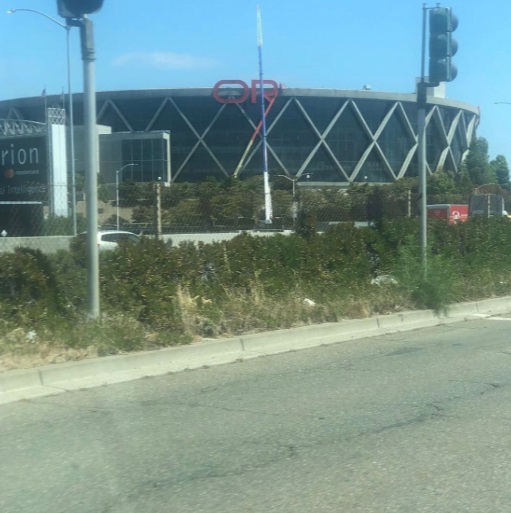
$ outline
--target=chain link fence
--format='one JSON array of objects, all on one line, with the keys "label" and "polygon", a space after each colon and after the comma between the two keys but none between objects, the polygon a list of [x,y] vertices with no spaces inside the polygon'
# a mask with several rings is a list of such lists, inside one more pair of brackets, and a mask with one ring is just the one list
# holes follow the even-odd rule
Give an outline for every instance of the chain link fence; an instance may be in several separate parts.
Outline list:
[{"label": "chain link fence", "polygon": [[249,230],[269,230],[280,231],[297,229],[302,222],[314,223],[316,231],[323,231],[328,225],[341,222],[370,223],[379,220],[417,215],[417,195],[409,190],[402,192],[387,192],[380,188],[367,185],[346,189],[335,187],[291,187],[284,181],[275,180],[271,190],[272,224],[265,224],[264,192],[261,179],[252,179],[241,181],[233,179],[225,182],[208,181],[201,183],[174,183],[167,187],[162,184],[137,184],[133,182],[123,182],[119,187],[118,195],[119,203],[113,212],[114,200],[101,214],[103,227],[143,232],[147,234],[197,233]]},{"label": "chain link fence", "polygon": [[[417,195],[409,190],[397,191],[390,188],[372,186],[365,184],[344,189],[336,187],[312,187],[276,177],[271,182],[272,224],[265,224],[263,179],[258,177],[244,180],[233,179],[224,181],[209,180],[199,183],[173,183],[167,186],[162,183],[139,183],[128,180],[119,183],[100,183],[98,190],[98,216],[99,228],[105,230],[124,230],[144,235],[171,238],[175,234],[190,234],[190,240],[194,240],[193,234],[203,234],[202,241],[205,234],[234,233],[241,231],[297,231],[305,229],[320,232],[337,223],[354,223],[360,226],[366,226],[379,220],[417,216]],[[86,201],[80,179],[75,195],[67,188],[48,187],[48,197],[61,206],[67,202],[64,215],[53,207],[52,201],[14,202],[1,205],[0,232],[3,241],[0,250],[9,250],[18,245],[26,245],[49,251],[68,247],[70,237],[86,230]]]}]

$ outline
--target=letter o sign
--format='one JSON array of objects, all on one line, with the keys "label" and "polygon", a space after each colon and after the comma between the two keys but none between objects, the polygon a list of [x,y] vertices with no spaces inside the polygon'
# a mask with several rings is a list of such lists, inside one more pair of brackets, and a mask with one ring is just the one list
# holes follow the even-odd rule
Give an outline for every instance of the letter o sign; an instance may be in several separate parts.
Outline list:
[{"label": "letter o sign", "polygon": [[[213,96],[219,103],[228,104],[237,104],[244,103],[249,98],[250,90],[247,84],[241,80],[221,80],[214,85],[213,92]],[[236,86],[236,89],[230,90],[224,87],[226,84],[232,86]],[[237,89],[238,86],[242,88],[242,93],[241,95]]]}]

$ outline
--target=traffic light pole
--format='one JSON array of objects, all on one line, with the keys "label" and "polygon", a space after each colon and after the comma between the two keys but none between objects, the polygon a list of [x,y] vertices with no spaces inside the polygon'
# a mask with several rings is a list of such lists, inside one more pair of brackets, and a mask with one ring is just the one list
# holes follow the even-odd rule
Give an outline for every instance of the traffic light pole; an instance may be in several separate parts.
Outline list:
[{"label": "traffic light pole", "polygon": [[422,37],[421,62],[421,76],[420,81],[417,87],[417,111],[418,117],[417,121],[418,139],[418,167],[419,189],[418,194],[419,226],[419,233],[422,267],[424,275],[426,274],[427,264],[427,187],[426,164],[426,122],[427,88],[425,81],[426,19],[427,6],[423,3]]},{"label": "traffic light pole", "polygon": [[[427,275],[427,171],[426,148],[426,127],[427,87],[437,87],[440,82],[449,82],[455,79],[457,74],[457,69],[452,60],[452,56],[456,54],[458,46],[456,40],[451,37],[458,25],[458,20],[450,8],[441,7],[439,3],[434,7],[428,7],[424,2],[423,7],[421,69],[421,76],[417,89],[418,141],[419,211],[420,223],[419,230],[423,275]],[[426,41],[426,16],[429,10],[429,72],[426,82],[425,71]]]},{"label": "traffic light pole", "polygon": [[419,229],[420,249],[423,274],[425,277],[427,273],[427,171],[426,148],[426,120],[427,98],[427,87],[437,87],[440,84],[426,82],[425,73],[426,47],[426,12],[431,9],[424,2],[423,7],[422,34],[421,63],[421,75],[420,80],[417,86],[417,117],[418,149],[418,168],[419,188],[418,193]]},{"label": "traffic light pole", "polygon": [[426,158],[426,125],[427,85],[422,79],[418,86],[417,94],[418,112],[417,128],[418,130],[418,166],[419,188],[418,200],[419,218],[419,231],[420,247],[423,273],[426,274],[427,264],[427,181]]},{"label": "traffic light pole", "polygon": [[86,244],[87,248],[87,278],[88,300],[88,317],[92,320],[99,318],[100,314],[99,287],[99,255],[97,238],[98,226],[98,208],[97,185],[98,163],[97,159],[98,151],[98,143],[96,123],[95,70],[95,51],[93,35],[93,22],[85,15],[78,23],[80,27],[84,82],[84,106],[85,150],[85,178],[86,200],[87,232]]}]

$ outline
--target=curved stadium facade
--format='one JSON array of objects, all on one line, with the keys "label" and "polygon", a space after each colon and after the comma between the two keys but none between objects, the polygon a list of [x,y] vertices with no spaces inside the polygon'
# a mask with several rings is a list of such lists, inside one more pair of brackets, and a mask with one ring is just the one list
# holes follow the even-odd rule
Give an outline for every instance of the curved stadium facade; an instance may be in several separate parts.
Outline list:
[{"label": "curved stadium facade", "polygon": [[[416,95],[345,90],[282,88],[275,85],[273,99],[267,102],[269,109],[266,118],[268,158],[270,175],[284,174],[293,178],[308,175],[310,185],[329,184],[343,186],[356,182],[389,183],[401,178],[417,175],[417,116]],[[155,149],[155,140],[141,140],[138,150],[131,144],[124,147],[115,164],[107,165],[108,156],[100,154],[101,168],[138,163],[131,171],[140,181],[153,180],[158,172],[148,169],[149,162],[154,168],[155,152],[162,151],[161,158],[171,162],[171,181],[198,181],[208,177],[253,176],[262,173],[262,138],[258,126],[261,120],[261,107],[258,89],[249,89],[242,81],[230,81],[231,85],[213,88],[116,91],[97,93],[97,123],[111,128],[112,134],[170,133],[170,157],[164,149]],[[479,120],[478,108],[453,100],[429,96],[427,116],[427,163],[430,173],[442,168],[457,171],[467,151]],[[60,96],[25,98],[0,101],[0,119],[44,122],[44,106],[62,106]],[[83,125],[82,94],[74,94],[74,126]]]}]

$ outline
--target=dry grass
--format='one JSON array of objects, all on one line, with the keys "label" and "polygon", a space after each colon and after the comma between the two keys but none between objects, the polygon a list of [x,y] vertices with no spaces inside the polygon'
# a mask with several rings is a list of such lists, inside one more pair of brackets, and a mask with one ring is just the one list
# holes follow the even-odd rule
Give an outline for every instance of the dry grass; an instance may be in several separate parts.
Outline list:
[{"label": "dry grass", "polygon": [[3,325],[3,332],[0,336],[0,372],[13,369],[28,368],[57,363],[61,363],[114,354],[125,353],[137,350],[146,350],[164,346],[172,345],[172,335],[150,332],[138,321],[125,315],[104,315],[101,321],[96,323],[83,321],[59,330],[44,329],[38,332],[21,328],[10,329]]},{"label": "dry grass", "polygon": [[93,346],[81,348],[73,348],[67,347],[63,342],[57,343],[52,343],[47,340],[42,340],[41,336],[32,331],[26,331],[22,328],[17,328],[6,333],[0,340],[0,372],[8,370],[31,368],[44,365],[80,360],[88,358],[93,358],[98,356],[98,348]]},{"label": "dry grass", "polygon": [[260,281],[256,279],[247,290],[224,289],[224,299],[221,306],[215,305],[208,297],[192,296],[187,288],[179,288],[176,297],[185,334],[191,339],[227,337],[242,334],[296,327],[327,322],[336,322],[347,319],[362,318],[377,315],[392,313],[405,309],[410,302],[401,296],[393,286],[372,287],[361,297],[349,296],[334,298],[321,302],[309,297],[302,291],[296,288],[285,291],[277,299],[268,295]]}]

